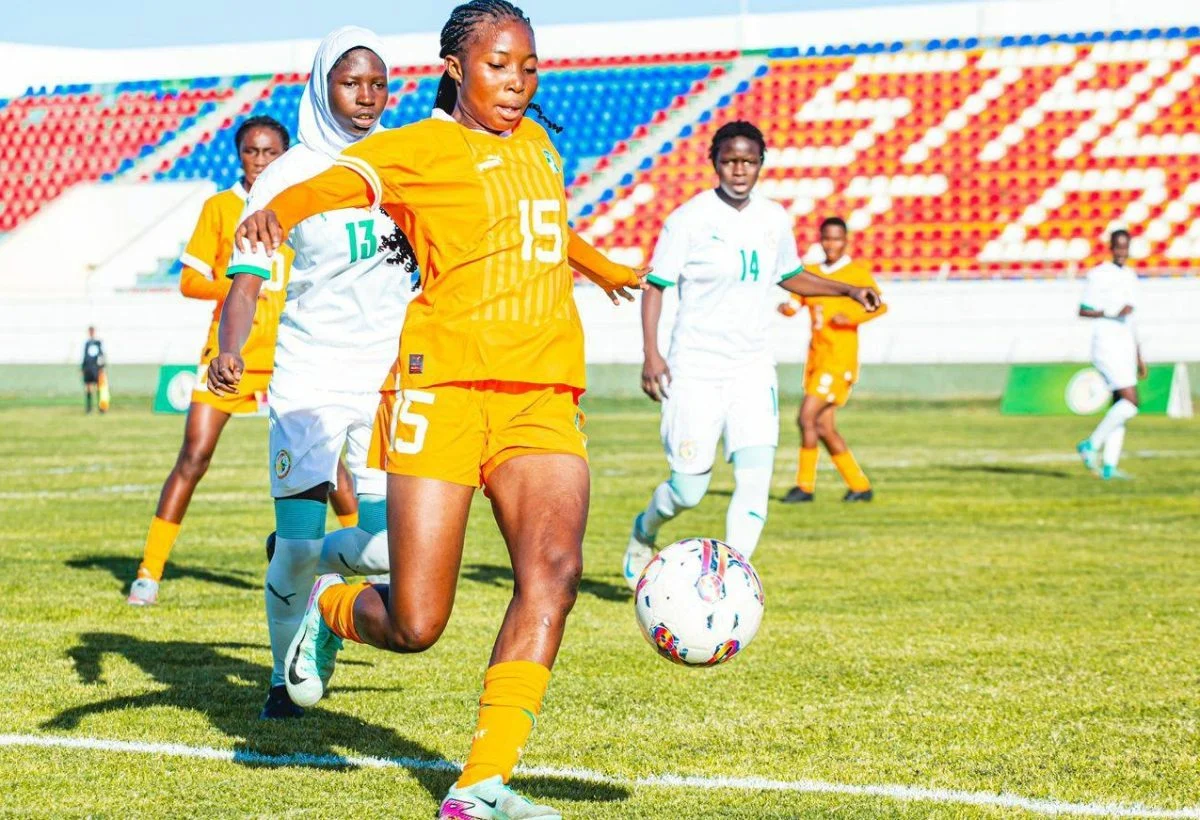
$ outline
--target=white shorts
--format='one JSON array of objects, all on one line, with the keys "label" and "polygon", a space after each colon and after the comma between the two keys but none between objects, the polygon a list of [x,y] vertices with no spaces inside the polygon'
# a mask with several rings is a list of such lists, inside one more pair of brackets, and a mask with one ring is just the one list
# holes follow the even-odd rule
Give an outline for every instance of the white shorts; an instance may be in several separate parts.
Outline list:
[{"label": "white shorts", "polygon": [[670,468],[674,472],[697,475],[711,471],[718,442],[723,436],[725,460],[729,462],[734,452],[749,447],[778,445],[779,427],[777,378],[775,368],[756,365],[736,376],[721,380],[681,377],[672,381],[668,387],[668,396],[662,403],[661,436]]},{"label": "white shorts", "polygon": [[1135,343],[1109,342],[1104,344],[1094,344],[1092,351],[1093,366],[1104,378],[1110,390],[1114,391],[1136,386],[1137,382],[1137,348]]},{"label": "white shorts", "polygon": [[338,462],[345,448],[347,468],[355,481],[356,494],[386,495],[386,474],[380,470],[368,468],[365,464],[380,394],[376,393],[325,391],[307,385],[294,396],[280,391],[273,380],[269,394],[269,443],[271,463],[271,494],[276,498],[292,496],[326,482],[336,487]]}]

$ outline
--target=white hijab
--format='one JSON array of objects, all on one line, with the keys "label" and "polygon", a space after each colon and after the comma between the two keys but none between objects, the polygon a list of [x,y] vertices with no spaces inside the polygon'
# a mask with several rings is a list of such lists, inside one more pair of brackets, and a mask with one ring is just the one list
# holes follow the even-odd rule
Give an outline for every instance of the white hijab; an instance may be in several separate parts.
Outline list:
[{"label": "white hijab", "polygon": [[[362,27],[345,26],[330,33],[322,40],[315,55],[310,78],[302,94],[299,107],[298,137],[300,142],[311,149],[331,157],[336,157],[348,146],[358,141],[365,135],[358,132],[350,132],[340,126],[331,112],[328,94],[328,75],[340,57],[350,50],[361,47],[368,48],[383,60],[383,43],[376,34]],[[383,129],[378,120],[370,133]]]}]

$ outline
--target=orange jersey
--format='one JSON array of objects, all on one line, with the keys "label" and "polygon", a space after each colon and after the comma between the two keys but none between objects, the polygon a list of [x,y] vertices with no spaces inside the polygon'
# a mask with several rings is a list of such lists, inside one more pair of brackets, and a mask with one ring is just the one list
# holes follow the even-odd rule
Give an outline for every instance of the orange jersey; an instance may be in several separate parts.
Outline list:
[{"label": "orange jersey", "polygon": [[[205,201],[195,229],[180,258],[183,267],[180,283],[180,293],[190,298],[213,300],[215,304],[201,362],[204,366],[218,353],[217,335],[222,307],[231,286],[226,271],[233,248],[234,234],[242,216],[247,194],[239,182],[232,188],[219,192]],[[271,279],[264,283],[256,311],[253,326],[243,351],[247,372],[270,372],[273,368],[276,331],[286,296],[286,284],[292,257],[291,249],[284,247],[275,258]]]},{"label": "orange jersey", "polygon": [[[858,326],[887,312],[884,305],[872,314],[851,298],[840,296],[803,297],[802,303],[809,308],[811,319],[811,337],[808,355],[807,368],[838,374],[851,384],[857,381],[859,369],[858,356]],[[845,264],[806,266],[808,272],[858,287],[878,288],[867,263],[845,258]],[[846,326],[834,326],[830,321],[840,314],[846,319]]]},{"label": "orange jersey", "polygon": [[275,212],[285,232],[304,219],[327,210],[380,204],[409,239],[422,272],[421,293],[408,307],[397,360],[386,384],[407,389],[450,383],[497,381],[542,385],[562,385],[582,391],[585,386],[583,334],[573,295],[573,279],[567,263],[568,230],[562,161],[541,125],[524,118],[508,137],[472,130],[442,116],[367,137],[346,149],[333,168],[280,194],[267,207]]}]

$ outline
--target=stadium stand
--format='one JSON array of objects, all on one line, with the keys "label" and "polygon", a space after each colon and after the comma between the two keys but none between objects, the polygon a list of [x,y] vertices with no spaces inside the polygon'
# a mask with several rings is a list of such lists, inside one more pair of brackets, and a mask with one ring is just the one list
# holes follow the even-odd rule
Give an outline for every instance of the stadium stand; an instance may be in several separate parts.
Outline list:
[{"label": "stadium stand", "polygon": [[[706,148],[715,128],[731,118],[750,118],[767,133],[771,149],[760,190],[788,206],[801,237],[810,237],[813,218],[830,211],[845,214],[858,234],[858,249],[886,276],[912,278],[1058,277],[1097,261],[1104,229],[1117,222],[1136,228],[1134,256],[1150,275],[1187,274],[1200,266],[1200,27],[1006,37],[984,42],[975,38],[773,49],[547,61],[538,101],[563,130],[555,134],[581,232],[626,262],[646,259],[666,213],[711,182]],[[212,181],[226,187],[237,175],[231,134],[246,116],[269,113],[294,130],[304,74],[42,88],[0,105],[0,231],[11,231],[74,183],[99,180]],[[428,115],[440,69],[418,66],[394,69],[385,126],[396,127]],[[137,275],[146,288],[169,286],[178,269],[167,260]],[[693,112],[689,107],[718,82],[737,80],[730,92]],[[613,183],[596,188],[606,172],[626,168]]]}]

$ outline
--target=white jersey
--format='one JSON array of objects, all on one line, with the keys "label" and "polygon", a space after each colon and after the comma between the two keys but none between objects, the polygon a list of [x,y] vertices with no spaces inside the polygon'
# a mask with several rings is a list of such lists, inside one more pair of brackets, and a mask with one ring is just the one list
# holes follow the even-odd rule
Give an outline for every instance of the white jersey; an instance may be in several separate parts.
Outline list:
[{"label": "white jersey", "polygon": [[1081,301],[1081,307],[1104,312],[1104,318],[1090,319],[1093,329],[1093,357],[1136,351],[1136,338],[1133,315],[1119,316],[1120,311],[1127,305],[1136,307],[1137,275],[1127,267],[1119,267],[1110,261],[1097,266],[1088,272],[1085,289]]},{"label": "white jersey", "polygon": [[[418,273],[407,271],[387,244],[398,231],[391,219],[380,210],[343,209],[315,215],[293,228],[286,241],[295,253],[277,338],[273,381],[313,385],[324,390],[375,393],[384,380],[396,356],[407,304],[414,298]],[[265,169],[251,189],[245,215],[264,208],[275,195],[332,167],[332,158],[299,143]],[[269,269],[264,251],[245,253],[235,247],[228,273]]]},{"label": "white jersey", "polygon": [[773,367],[774,359],[767,338],[776,300],[775,286],[799,272],[801,265],[792,231],[792,220],[779,203],[752,194],[749,203],[740,211],[723,202],[713,189],[691,198],[668,217],[653,253],[649,280],[661,286],[679,285],[679,306],[671,339],[668,361],[673,377],[723,378],[757,364]]}]

